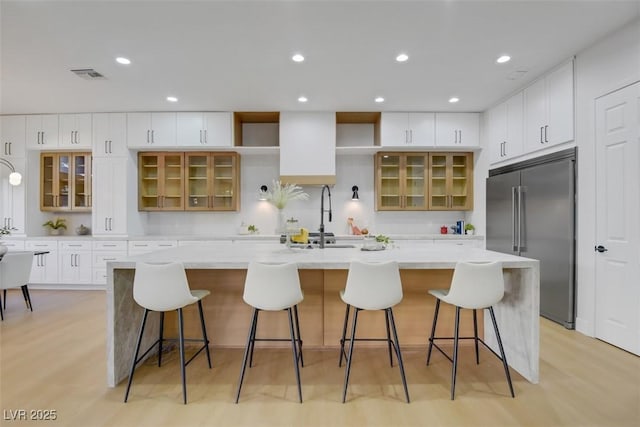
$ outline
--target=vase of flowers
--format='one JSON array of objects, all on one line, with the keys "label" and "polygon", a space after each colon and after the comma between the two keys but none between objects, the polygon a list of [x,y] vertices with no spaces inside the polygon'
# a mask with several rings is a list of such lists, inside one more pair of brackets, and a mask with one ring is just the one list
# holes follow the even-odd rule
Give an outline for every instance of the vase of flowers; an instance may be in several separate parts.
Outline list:
[{"label": "vase of flowers", "polygon": [[278,209],[278,222],[276,230],[275,229],[276,234],[284,234],[286,231],[286,222],[284,209],[290,200],[308,200],[309,196],[303,189],[295,184],[282,184],[280,180],[274,180],[270,189],[262,194],[264,198]]}]

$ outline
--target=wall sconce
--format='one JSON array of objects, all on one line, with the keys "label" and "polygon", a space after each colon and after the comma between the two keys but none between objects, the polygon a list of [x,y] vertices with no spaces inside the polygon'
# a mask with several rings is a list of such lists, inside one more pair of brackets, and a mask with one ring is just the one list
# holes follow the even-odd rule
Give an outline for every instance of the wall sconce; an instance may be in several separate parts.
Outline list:
[{"label": "wall sconce", "polygon": [[9,168],[11,172],[9,176],[9,183],[14,186],[16,186],[20,185],[22,178],[21,174],[17,172],[16,172],[15,168],[12,163],[5,159],[1,158],[0,159],[0,164],[5,166]]},{"label": "wall sconce", "polygon": [[358,190],[359,190],[358,186],[354,185],[353,187],[352,185],[352,200],[357,201],[355,200],[359,200]]},{"label": "wall sconce", "polygon": [[268,190],[268,188],[265,184],[260,187],[260,191],[258,200],[263,201],[267,200],[266,194]]}]

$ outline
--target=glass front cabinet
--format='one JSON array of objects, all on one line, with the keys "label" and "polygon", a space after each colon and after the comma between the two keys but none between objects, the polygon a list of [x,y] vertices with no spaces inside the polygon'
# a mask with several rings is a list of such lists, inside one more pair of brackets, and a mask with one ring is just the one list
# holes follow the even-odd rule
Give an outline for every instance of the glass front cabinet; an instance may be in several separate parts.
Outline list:
[{"label": "glass front cabinet", "polygon": [[141,152],[138,159],[139,177],[138,205],[140,211],[173,211],[184,210],[184,194],[183,165],[184,157],[183,153],[165,152]]},{"label": "glass front cabinet", "polygon": [[41,166],[40,207],[41,211],[69,211],[90,212],[92,204],[91,183],[92,172],[91,168],[92,162],[91,152],[58,152],[54,153],[42,152],[40,162]]},{"label": "glass front cabinet", "polygon": [[428,153],[395,153],[381,152],[376,154],[376,210],[380,211],[387,210],[428,210],[428,188],[427,183]]},{"label": "glass front cabinet", "polygon": [[473,210],[473,153],[429,153],[429,210]]},{"label": "glass front cabinet", "polygon": [[186,203],[185,210],[230,211],[235,211],[239,209],[239,157],[237,153],[218,153],[207,152],[203,153],[186,153],[185,163],[186,185]]}]

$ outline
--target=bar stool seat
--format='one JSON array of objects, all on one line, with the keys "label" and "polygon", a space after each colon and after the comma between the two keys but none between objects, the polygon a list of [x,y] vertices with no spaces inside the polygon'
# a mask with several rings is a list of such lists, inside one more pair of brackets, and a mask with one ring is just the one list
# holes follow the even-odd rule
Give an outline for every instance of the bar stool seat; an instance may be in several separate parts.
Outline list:
[{"label": "bar stool seat", "polygon": [[[392,307],[401,302],[403,296],[401,280],[398,265],[395,261],[379,263],[366,263],[352,260],[349,270],[345,289],[340,292],[341,299],[347,304],[346,309],[342,337],[340,341],[340,353],[339,366],[341,366],[343,357],[346,357],[346,366],[343,393],[343,403],[345,403],[350,373],[355,341],[386,341],[391,366],[393,366],[392,347],[396,355],[404,388],[407,404],[410,401],[402,357],[395,324]],[[386,338],[356,338],[356,332],[358,313],[363,310],[381,310],[385,311],[386,331]],[[350,310],[353,305],[354,313],[350,338],[346,338]],[[350,343],[348,356],[344,351],[346,341]]]},{"label": "bar stool seat", "polygon": [[[436,298],[436,304],[428,348],[426,365],[429,365],[433,346],[452,362],[451,401],[455,399],[455,391],[458,356],[458,345],[460,339],[473,339],[475,346],[476,364],[479,364],[479,358],[478,343],[480,342],[502,361],[505,373],[512,397],[515,397],[509,370],[493,308],[495,304],[502,300],[504,293],[504,280],[502,268],[502,264],[498,262],[477,263],[457,262],[449,291],[439,290],[432,290],[428,292]],[[477,309],[489,309],[489,311],[501,355],[496,354],[483,340],[478,337],[477,326]],[[435,337],[435,333],[441,300],[456,307],[454,333],[454,337]],[[474,337],[459,337],[460,309],[473,309]],[[434,340],[454,340],[453,358],[446,353],[434,342]]]},{"label": "bar stool seat", "polygon": [[[182,263],[176,262],[160,264],[153,264],[138,262],[136,266],[133,287],[133,297],[137,304],[144,308],[143,315],[124,399],[125,404],[127,402],[136,365],[158,344],[158,367],[161,366],[163,343],[167,341],[175,341],[163,337],[164,320],[164,312],[176,310],[178,314],[178,340],[180,357],[183,394],[183,403],[187,404],[186,379],[186,366],[205,349],[209,368],[212,368],[208,341],[202,306],[202,299],[211,293],[206,290],[190,290],[184,268]],[[199,313],[202,332],[202,339],[189,339],[188,341],[202,342],[203,344],[189,360],[185,361],[183,317],[183,308],[194,303],[198,304]],[[158,311],[160,316],[159,338],[139,357],[139,352],[149,311]]]},{"label": "bar stool seat", "polygon": [[[293,358],[298,390],[299,402],[302,403],[302,393],[299,366],[304,366],[302,354],[302,341],[300,333],[297,305],[303,301],[303,294],[301,289],[297,265],[293,263],[277,264],[267,264],[256,262],[251,262],[248,267],[244,288],[243,299],[247,304],[254,307],[240,374],[235,402],[238,403],[247,364],[252,368],[253,354],[256,341],[291,341]],[[256,338],[258,315],[260,311],[281,311],[286,310],[288,314],[290,338]]]}]

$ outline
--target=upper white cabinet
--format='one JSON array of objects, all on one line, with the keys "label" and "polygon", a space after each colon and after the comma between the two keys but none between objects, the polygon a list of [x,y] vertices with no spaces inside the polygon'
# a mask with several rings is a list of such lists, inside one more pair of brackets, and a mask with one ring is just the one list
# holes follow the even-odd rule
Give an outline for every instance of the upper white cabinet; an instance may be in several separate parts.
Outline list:
[{"label": "upper white cabinet", "polygon": [[474,147],[479,145],[479,113],[435,113],[435,146],[460,147]]},{"label": "upper white cabinet", "polygon": [[58,146],[58,140],[59,124],[58,115],[50,114],[46,114],[42,115],[26,115],[26,149],[50,149]]},{"label": "upper white cabinet", "polygon": [[381,136],[381,146],[435,146],[435,113],[405,113],[393,112],[389,113],[383,112],[381,116],[380,128]]},{"label": "upper white cabinet", "polygon": [[229,112],[177,112],[177,145],[185,147],[191,146],[196,147],[231,147],[233,143],[232,136],[232,114]]},{"label": "upper white cabinet", "polygon": [[134,148],[167,147],[176,145],[176,112],[163,112],[159,113],[127,113],[127,135],[128,147]]},{"label": "upper white cabinet", "polygon": [[91,118],[91,114],[61,114],[59,117],[59,146],[63,148],[70,148],[74,149],[83,148],[91,148],[92,141],[91,134],[92,129]]},{"label": "upper white cabinet", "polygon": [[26,125],[25,116],[2,116],[0,122],[0,142],[2,145],[0,155],[5,158],[20,158],[25,157],[25,139]]},{"label": "upper white cabinet", "polygon": [[523,152],[523,93],[521,91],[504,102],[498,105],[487,112],[488,118],[487,122],[488,130],[487,134],[490,153],[491,157],[489,162],[494,163],[502,161],[521,155]]},{"label": "upper white cabinet", "polygon": [[570,61],[547,75],[530,86],[524,89],[525,121],[525,151],[529,152],[570,141],[574,139],[574,96],[573,73],[573,61]]},{"label": "upper white cabinet", "polygon": [[279,130],[280,152],[280,177],[283,182],[312,185],[317,184],[334,184],[336,179],[336,152],[335,148],[336,134],[336,117],[334,112],[281,112]]},{"label": "upper white cabinet", "polygon": [[102,113],[98,114],[93,114],[93,136],[92,153],[94,158],[103,157],[120,157],[127,156],[128,152],[127,143],[127,122],[125,113]]}]

